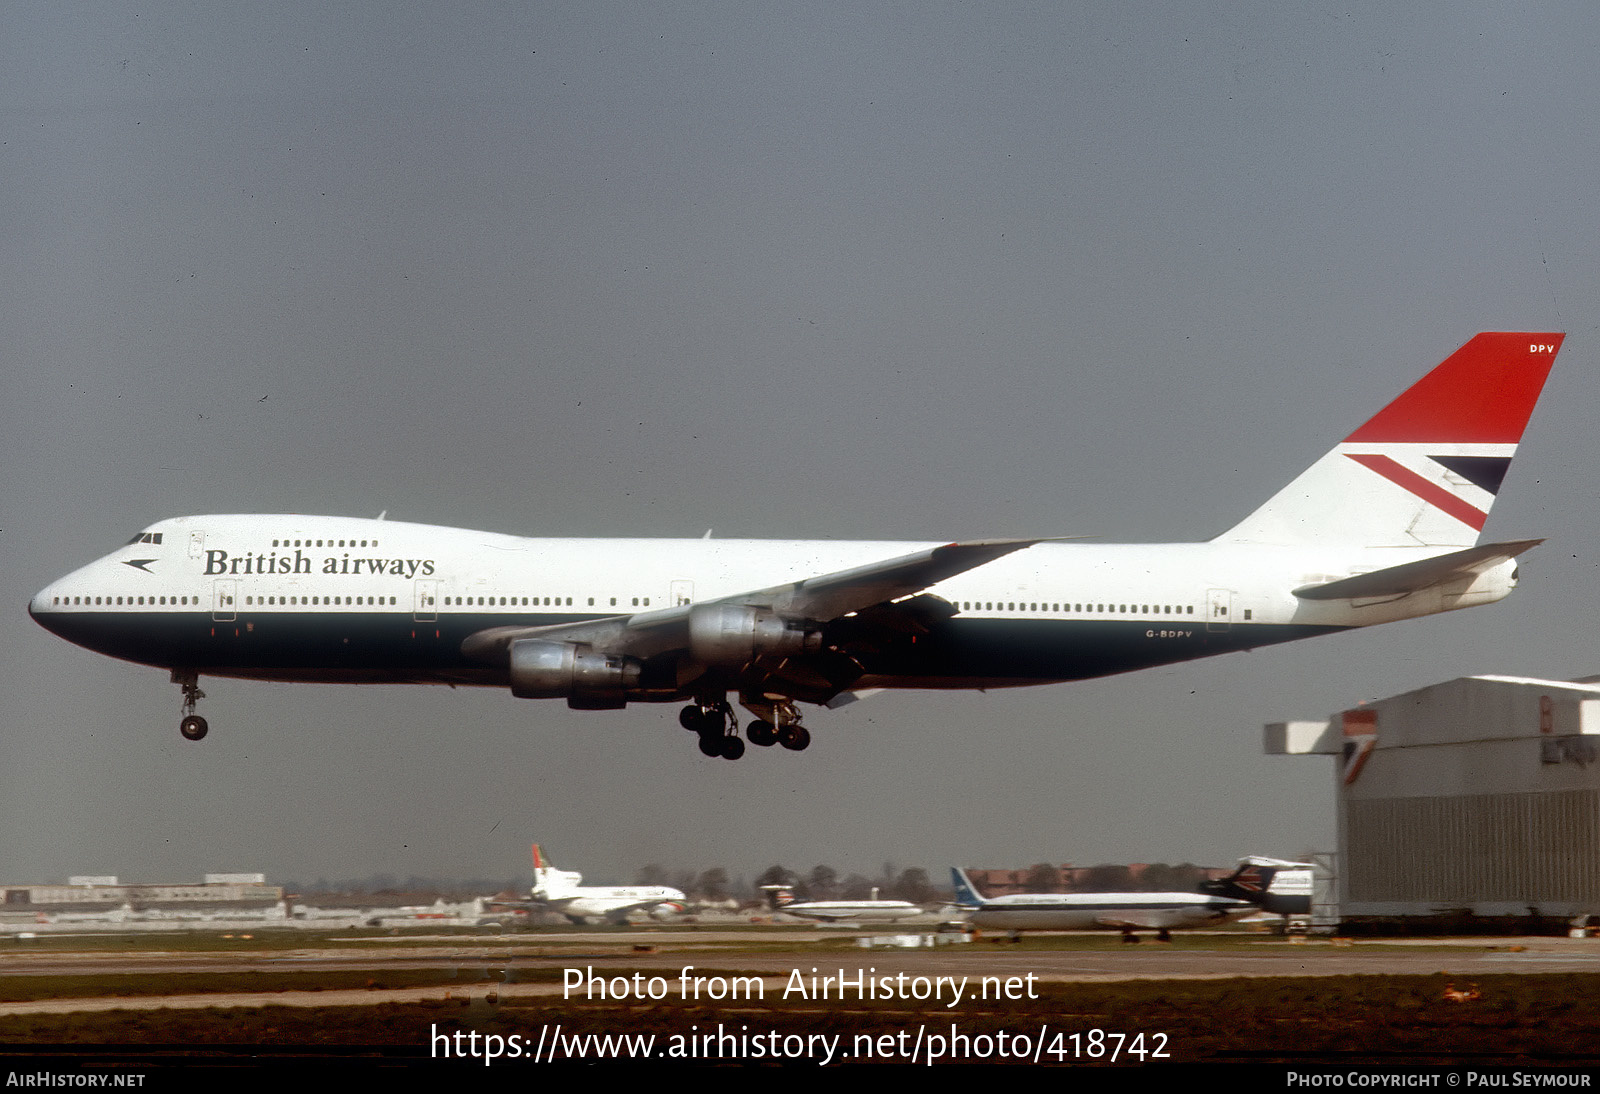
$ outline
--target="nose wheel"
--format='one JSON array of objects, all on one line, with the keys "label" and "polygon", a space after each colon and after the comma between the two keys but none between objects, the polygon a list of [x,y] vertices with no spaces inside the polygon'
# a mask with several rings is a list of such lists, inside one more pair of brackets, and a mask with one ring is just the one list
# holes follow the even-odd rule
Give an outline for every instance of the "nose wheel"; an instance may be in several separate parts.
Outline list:
[{"label": "nose wheel", "polygon": [[207,735],[209,728],[207,720],[195,712],[198,700],[205,697],[205,693],[198,687],[198,673],[173,671],[171,677],[173,682],[180,684],[184,696],[182,705],[183,717],[180,723],[180,733],[186,740],[199,741]]}]

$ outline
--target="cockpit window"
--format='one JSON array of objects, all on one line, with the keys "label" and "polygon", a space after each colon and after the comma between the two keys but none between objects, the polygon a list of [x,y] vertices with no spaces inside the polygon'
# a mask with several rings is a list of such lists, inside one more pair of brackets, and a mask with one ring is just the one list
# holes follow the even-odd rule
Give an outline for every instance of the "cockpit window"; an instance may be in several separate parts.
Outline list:
[{"label": "cockpit window", "polygon": [[146,532],[140,532],[127,541],[125,545],[130,545],[139,543],[162,544],[163,533],[158,532],[154,533]]}]

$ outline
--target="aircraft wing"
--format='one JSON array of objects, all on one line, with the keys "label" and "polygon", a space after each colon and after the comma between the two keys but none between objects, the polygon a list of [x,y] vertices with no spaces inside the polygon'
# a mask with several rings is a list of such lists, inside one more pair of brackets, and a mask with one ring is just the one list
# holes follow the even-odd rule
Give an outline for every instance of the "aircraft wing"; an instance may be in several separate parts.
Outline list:
[{"label": "aircraft wing", "polygon": [[769,606],[781,615],[826,620],[919,592],[939,582],[1042,541],[1037,539],[993,539],[948,544],[912,554],[728,599],[735,604]]},{"label": "aircraft wing", "polygon": [[1435,557],[1328,582],[1294,589],[1293,593],[1297,598],[1313,600],[1358,599],[1401,596],[1455,580],[1472,578],[1542,543],[1543,538],[1481,545]]},{"label": "aircraft wing", "polygon": [[614,922],[624,922],[629,914],[636,911],[652,911],[663,906],[669,906],[676,911],[683,911],[683,906],[678,902],[656,898],[643,900],[606,902],[599,914]]},{"label": "aircraft wing", "polygon": [[560,624],[544,627],[496,627],[473,633],[462,642],[463,653],[472,658],[501,664],[507,660],[511,643],[527,639],[580,643],[606,653],[648,658],[690,648],[691,615],[713,606],[759,609],[788,620],[825,623],[916,594],[943,580],[1044,541],[1040,539],[990,539],[946,544],[903,556],[716,600],[573,624]]}]

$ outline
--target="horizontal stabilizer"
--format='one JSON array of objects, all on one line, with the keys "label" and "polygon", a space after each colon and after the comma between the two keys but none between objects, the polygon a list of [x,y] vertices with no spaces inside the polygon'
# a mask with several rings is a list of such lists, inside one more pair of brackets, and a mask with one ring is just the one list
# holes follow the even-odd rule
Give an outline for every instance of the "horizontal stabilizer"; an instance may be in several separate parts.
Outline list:
[{"label": "horizontal stabilizer", "polygon": [[1361,599],[1404,595],[1457,579],[1474,577],[1542,543],[1542,538],[1481,545],[1442,555],[1329,582],[1295,589],[1294,596],[1308,600]]}]

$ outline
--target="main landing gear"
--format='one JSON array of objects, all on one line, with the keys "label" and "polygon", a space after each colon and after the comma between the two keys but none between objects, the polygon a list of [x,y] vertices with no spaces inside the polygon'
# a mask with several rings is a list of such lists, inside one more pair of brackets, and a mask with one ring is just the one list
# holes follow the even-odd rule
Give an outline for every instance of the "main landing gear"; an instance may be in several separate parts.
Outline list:
[{"label": "main landing gear", "polygon": [[752,745],[769,746],[775,743],[789,750],[802,752],[809,746],[811,739],[809,732],[801,723],[800,712],[791,700],[760,700],[747,696],[741,702],[759,717],[747,726],[746,734]]},{"label": "main landing gear", "polygon": [[811,737],[808,730],[797,721],[787,722],[780,727],[764,720],[755,720],[746,727],[746,734],[750,743],[765,747],[778,744],[787,749],[795,751],[803,751],[810,745]]},{"label": "main landing gear", "polygon": [[[699,735],[699,750],[706,756],[737,760],[746,753],[746,741],[737,736],[738,725],[733,711],[726,699],[688,705],[680,711],[679,720],[682,727]],[[767,747],[777,743],[792,751],[801,751],[809,746],[811,738],[807,729],[800,724],[798,712],[790,702],[772,705],[770,716],[773,720],[756,719],[746,726],[746,737],[751,745]]]},{"label": "main landing gear", "polygon": [[171,681],[181,685],[184,697],[182,708],[184,715],[180,723],[180,732],[185,739],[192,741],[199,741],[207,735],[209,728],[206,718],[194,713],[198,700],[205,697],[205,693],[198,687],[198,674],[193,672],[183,672],[174,669],[171,674]]},{"label": "main landing gear", "polygon": [[731,707],[724,699],[712,702],[690,705],[681,710],[679,716],[680,725],[699,736],[699,749],[703,755],[738,760],[746,751],[745,741],[736,736],[737,723]]}]

